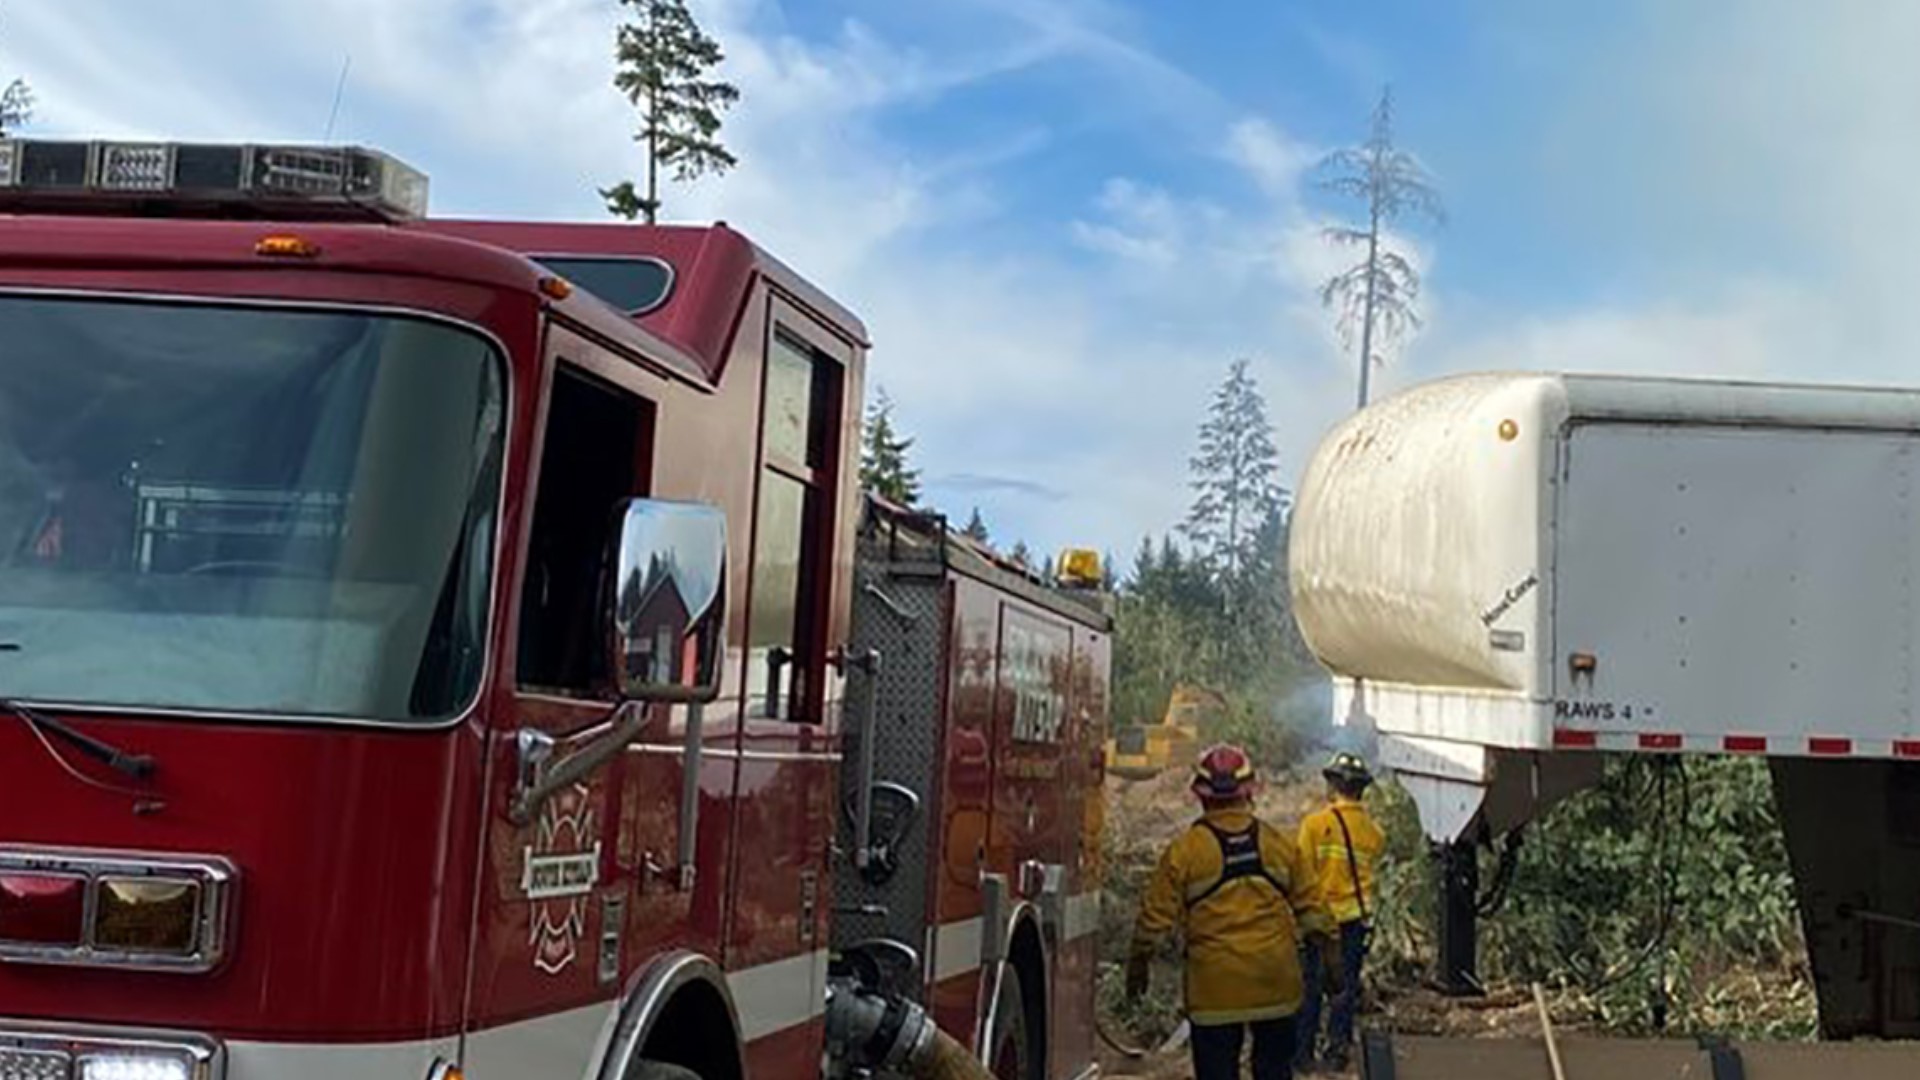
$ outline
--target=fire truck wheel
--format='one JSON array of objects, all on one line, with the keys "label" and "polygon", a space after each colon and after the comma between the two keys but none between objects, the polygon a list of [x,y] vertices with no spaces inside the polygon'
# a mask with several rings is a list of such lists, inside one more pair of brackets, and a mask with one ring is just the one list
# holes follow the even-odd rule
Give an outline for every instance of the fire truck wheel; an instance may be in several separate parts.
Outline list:
[{"label": "fire truck wheel", "polygon": [[1001,980],[995,1012],[995,1033],[989,1042],[990,1054],[987,1063],[996,1080],[1029,1080],[1031,1073],[1031,1053],[1023,991],[1017,974],[1010,965]]},{"label": "fire truck wheel", "polygon": [[642,1059],[635,1063],[628,1075],[627,1080],[702,1080],[699,1074],[683,1066],[655,1060]]}]

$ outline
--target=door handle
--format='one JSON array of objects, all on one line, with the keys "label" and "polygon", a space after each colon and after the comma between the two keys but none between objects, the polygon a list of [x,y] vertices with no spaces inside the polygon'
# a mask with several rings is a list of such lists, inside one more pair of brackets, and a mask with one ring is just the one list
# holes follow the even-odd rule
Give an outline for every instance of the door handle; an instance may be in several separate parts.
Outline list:
[{"label": "door handle", "polygon": [[769,718],[782,719],[784,695],[782,691],[782,672],[794,660],[794,654],[787,647],[775,646],[768,649],[766,659],[767,669],[765,715]]}]

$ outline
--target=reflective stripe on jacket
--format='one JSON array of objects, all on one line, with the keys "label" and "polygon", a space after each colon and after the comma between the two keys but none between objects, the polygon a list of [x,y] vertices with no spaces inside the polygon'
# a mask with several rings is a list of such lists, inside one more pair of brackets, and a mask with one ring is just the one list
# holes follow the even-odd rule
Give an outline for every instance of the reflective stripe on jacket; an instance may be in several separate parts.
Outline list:
[{"label": "reflective stripe on jacket", "polygon": [[[1196,1024],[1223,1024],[1285,1017],[1299,1010],[1303,994],[1297,947],[1301,933],[1330,930],[1331,924],[1306,861],[1286,834],[1258,822],[1245,806],[1210,810],[1166,849],[1143,897],[1132,946],[1135,955],[1155,949],[1176,927],[1184,927],[1186,943],[1185,992],[1188,1017]],[[1230,835],[1256,827],[1263,873],[1238,876],[1215,888],[1225,872],[1222,842],[1208,826]]]},{"label": "reflective stripe on jacket", "polygon": [[[1306,816],[1299,829],[1298,845],[1309,861],[1321,888],[1321,895],[1336,922],[1344,924],[1370,916],[1375,908],[1375,871],[1379,857],[1385,846],[1385,835],[1361,802],[1336,795],[1329,805]],[[1354,858],[1348,863],[1347,837],[1351,837]],[[1356,884],[1353,870],[1357,867],[1359,880]],[[1347,833],[1341,831],[1342,820]]]}]

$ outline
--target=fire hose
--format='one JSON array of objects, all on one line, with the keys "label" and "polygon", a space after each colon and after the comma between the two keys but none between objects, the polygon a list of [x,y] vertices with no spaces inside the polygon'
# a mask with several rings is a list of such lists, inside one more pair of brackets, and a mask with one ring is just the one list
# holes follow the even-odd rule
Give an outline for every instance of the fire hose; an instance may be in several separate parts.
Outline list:
[{"label": "fire hose", "polygon": [[995,1080],[987,1067],[958,1041],[941,1031],[924,1009],[902,998],[890,997],[843,983],[835,985],[829,995],[826,1016],[828,1041],[864,1069],[897,1073],[919,1080]]},{"label": "fire hose", "polygon": [[1096,1019],[1096,1031],[1101,1041],[1114,1051],[1131,1060],[1138,1060],[1147,1056],[1147,1051],[1141,1047],[1124,1043],[1115,1037],[1109,1030],[1104,1021]]}]

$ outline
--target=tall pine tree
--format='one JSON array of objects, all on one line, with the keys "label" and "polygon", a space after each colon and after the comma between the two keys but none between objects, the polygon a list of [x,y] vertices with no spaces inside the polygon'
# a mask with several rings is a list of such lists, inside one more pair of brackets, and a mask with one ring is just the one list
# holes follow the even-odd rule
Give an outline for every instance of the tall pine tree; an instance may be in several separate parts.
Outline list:
[{"label": "tall pine tree", "polygon": [[1177,543],[1170,537],[1142,540],[1129,575],[1119,590],[1113,649],[1113,715],[1116,725],[1157,722],[1176,687],[1200,688],[1220,695],[1224,707],[1202,720],[1202,738],[1242,743],[1269,767],[1285,763],[1298,751],[1297,736],[1285,721],[1295,717],[1302,680],[1316,677],[1293,624],[1286,578],[1286,496],[1279,484],[1273,433],[1247,361],[1235,362],[1202,424],[1199,451],[1192,461],[1194,502]]},{"label": "tall pine tree", "polygon": [[875,398],[869,405],[864,426],[860,471],[862,485],[866,490],[903,506],[912,507],[917,505],[921,495],[920,472],[909,464],[908,453],[915,441],[898,433],[893,424],[893,403],[883,388],[876,388]]},{"label": "tall pine tree", "polygon": [[682,0],[619,0],[634,11],[635,21],[621,25],[617,32],[615,85],[640,113],[641,125],[633,138],[644,148],[646,161],[645,193],[639,192],[631,180],[600,190],[612,215],[654,223],[661,205],[658,183],[660,170],[670,170],[673,180],[688,182],[706,173],[724,173],[738,162],[719,140],[721,114],[739,99],[739,90],[731,84],[708,75],[725,57],[718,43],[703,32]]},{"label": "tall pine tree", "polygon": [[1272,429],[1247,360],[1234,361],[1228,376],[1215,395],[1210,411],[1199,432],[1199,450],[1190,462],[1194,499],[1181,531],[1220,588],[1230,596],[1241,587],[1247,570],[1258,560],[1261,529],[1284,503],[1284,492],[1277,482],[1278,458]]},{"label": "tall pine tree", "polygon": [[977,506],[972,509],[969,519],[961,533],[967,537],[983,545],[991,544],[990,533]]}]

